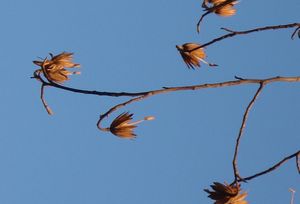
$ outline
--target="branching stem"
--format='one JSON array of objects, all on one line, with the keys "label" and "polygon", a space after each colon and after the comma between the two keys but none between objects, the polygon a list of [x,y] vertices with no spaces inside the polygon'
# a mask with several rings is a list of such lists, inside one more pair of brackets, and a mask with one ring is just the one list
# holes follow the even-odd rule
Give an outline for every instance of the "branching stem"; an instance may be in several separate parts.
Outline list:
[{"label": "branching stem", "polygon": [[245,113],[244,112],[242,123],[239,131],[238,136],[236,140],[236,142],[234,154],[233,160],[232,165],[233,163],[234,176],[235,180],[234,178],[235,183],[238,179],[242,179],[241,178],[239,174],[237,163],[237,159],[240,142],[241,138],[243,134],[244,129],[245,129],[248,116],[250,111],[259,95],[263,89],[264,87],[264,82],[261,82],[259,87],[254,96],[247,107]]}]

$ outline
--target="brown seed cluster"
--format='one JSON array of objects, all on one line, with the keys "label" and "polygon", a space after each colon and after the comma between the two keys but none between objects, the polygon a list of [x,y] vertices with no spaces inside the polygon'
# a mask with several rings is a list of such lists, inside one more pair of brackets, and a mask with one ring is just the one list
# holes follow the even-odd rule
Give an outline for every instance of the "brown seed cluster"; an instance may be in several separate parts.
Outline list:
[{"label": "brown seed cluster", "polygon": [[212,186],[211,184],[212,191],[208,189],[204,189],[204,191],[208,193],[210,195],[208,197],[215,201],[214,204],[247,204],[249,203],[245,200],[244,200],[247,195],[247,193],[245,192],[241,192],[240,186],[238,185],[229,185],[225,183],[225,185],[217,182],[214,182]]},{"label": "brown seed cluster", "polygon": [[[234,5],[238,3],[238,1],[219,0],[205,0],[204,2],[206,6],[207,7],[208,7],[207,4],[212,4],[212,7],[209,7],[209,9],[213,10],[211,11],[221,16],[226,17],[234,15],[236,12],[236,8],[235,10]],[[225,2],[228,1],[228,3]],[[224,5],[221,5],[222,4]]]},{"label": "brown seed cluster", "polygon": [[149,120],[154,120],[154,117],[152,116],[148,116],[141,120],[134,122],[132,122],[133,117],[132,119],[133,114],[128,113],[130,112],[125,112],[116,117],[112,122],[109,128],[109,131],[115,135],[122,138],[129,139],[134,139],[136,136],[133,131],[137,126],[136,125],[144,121]]},{"label": "brown seed cluster", "polygon": [[55,56],[54,56],[50,53],[51,58],[50,60],[46,59],[43,61],[33,61],[33,63],[41,67],[41,69],[36,70],[35,73],[39,73],[37,74],[43,73],[48,80],[58,83],[62,83],[68,80],[69,80],[69,75],[75,74],[79,74],[81,73],[77,71],[73,72],[66,69],[64,68],[79,68],[80,64],[73,63],[72,61],[73,57],[73,53],[62,52],[62,53]]},{"label": "brown seed cluster", "polygon": [[[206,62],[204,60],[204,59],[206,56],[205,52],[204,52],[203,48],[199,48],[200,46],[199,44],[193,43],[186,43],[180,46],[177,45],[176,47],[183,59],[189,69],[195,69],[195,67],[200,67],[200,61]],[[200,49],[195,49],[198,48]]]}]

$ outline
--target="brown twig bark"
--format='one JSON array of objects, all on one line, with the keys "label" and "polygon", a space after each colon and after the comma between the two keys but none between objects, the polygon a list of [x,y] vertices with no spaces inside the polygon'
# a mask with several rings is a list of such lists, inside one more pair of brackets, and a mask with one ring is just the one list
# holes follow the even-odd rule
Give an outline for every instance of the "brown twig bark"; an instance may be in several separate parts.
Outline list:
[{"label": "brown twig bark", "polygon": [[44,107],[49,115],[53,115],[53,112],[49,106],[44,98],[44,87],[47,85],[43,84],[41,85],[40,96],[41,100],[44,106]]},{"label": "brown twig bark", "polygon": [[263,84],[265,85],[269,83],[278,82],[298,82],[300,81],[300,77],[277,77],[270,78],[264,79],[245,79],[237,77],[236,76],[237,80],[233,81],[228,81],[219,83],[205,84],[195,85],[191,86],[171,87],[164,87],[164,89],[156,90],[145,92],[145,94],[141,96],[134,98],[123,103],[117,105],[113,107],[108,111],[105,114],[101,115],[97,123],[97,127],[101,130],[106,128],[101,127],[101,123],[105,117],[110,116],[108,115],[115,111],[122,107],[123,107],[131,103],[136,102],[155,95],[173,92],[180,91],[190,91],[202,89],[212,88],[216,88],[230,86],[235,86],[245,84]]},{"label": "brown twig bark", "polygon": [[243,31],[235,31],[225,28],[221,28],[224,30],[231,33],[229,33],[214,39],[206,43],[205,43],[198,47],[196,47],[193,49],[189,50],[189,52],[199,49],[203,47],[206,47],[210,45],[223,40],[229,38],[239,35],[245,35],[250,33],[263,31],[268,30],[274,30],[292,28],[297,27],[292,36],[292,38],[300,27],[300,23],[290,23],[292,24],[288,24],[269,26],[261,27]]},{"label": "brown twig bark", "polygon": [[67,91],[83,94],[87,94],[99,96],[105,96],[122,97],[126,96],[131,97],[141,96],[150,94],[154,95],[172,92],[178,91],[195,90],[209,88],[216,88],[230,86],[235,86],[245,84],[259,84],[262,82],[266,83],[265,84],[273,82],[299,82],[300,80],[300,76],[290,77],[284,77],[276,76],[278,77],[274,77],[265,79],[244,79],[240,78],[236,80],[217,83],[212,83],[196,85],[187,86],[169,87],[163,87],[163,89],[152,90],[148,91],[140,92],[112,92],[96,91],[92,91],[73,88],[68,87],[53,83],[49,83],[44,80],[41,78],[39,78],[43,84]]},{"label": "brown twig bark", "polygon": [[300,150],[296,156],[296,164],[299,175],[300,173]]},{"label": "brown twig bark", "polygon": [[298,29],[297,27],[293,33],[292,32],[291,39],[293,40],[295,35],[297,34],[299,39],[300,37],[300,27],[298,27]]},{"label": "brown twig bark", "polygon": [[289,191],[291,192],[291,197],[290,204],[294,204],[294,195],[296,191],[294,189],[290,188],[289,187]]},{"label": "brown twig bark", "polygon": [[234,172],[234,181],[235,183],[238,179],[242,179],[241,178],[239,174],[237,163],[237,159],[239,148],[241,138],[243,134],[244,130],[246,126],[247,119],[250,111],[259,95],[262,91],[264,87],[264,82],[261,82],[259,87],[254,96],[247,107],[245,113],[244,112],[242,123],[239,131],[238,136],[236,140],[235,151],[234,150],[234,155],[232,163]]},{"label": "brown twig bark", "polygon": [[240,178],[236,181],[241,182],[241,181],[243,182],[248,181],[263,175],[271,172],[275,170],[281,166],[282,165],[289,160],[293,158],[296,158],[300,153],[300,151],[297,151],[297,152],[293,154],[286,157],[268,169],[258,173],[251,176],[249,176],[244,178]]}]

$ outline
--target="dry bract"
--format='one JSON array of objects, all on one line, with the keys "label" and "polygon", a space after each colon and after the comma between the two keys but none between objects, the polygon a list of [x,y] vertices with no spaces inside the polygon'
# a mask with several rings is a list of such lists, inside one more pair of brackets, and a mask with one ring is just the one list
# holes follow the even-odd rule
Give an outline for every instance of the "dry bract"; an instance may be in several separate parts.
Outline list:
[{"label": "dry bract", "polygon": [[236,13],[236,9],[232,6],[234,5],[229,4],[227,5],[226,5],[222,7],[215,9],[215,11],[214,12],[219,15],[225,17],[234,15]]},{"label": "dry bract", "polygon": [[181,46],[176,45],[176,47],[180,53],[184,61],[188,67],[188,68],[195,69],[195,67],[200,67],[200,61],[202,61],[206,63],[204,60],[204,59],[206,56],[205,52],[204,52],[203,48],[195,49],[201,46],[200,45],[195,43],[186,43]]},{"label": "dry bract", "polygon": [[[64,68],[79,68],[80,64],[73,63],[72,61],[73,57],[73,53],[62,52],[62,53],[55,56],[51,55],[50,53],[51,58],[50,60],[46,59],[43,61],[33,61],[33,63],[41,67],[42,68],[37,70],[34,72],[39,74],[43,72],[46,76],[45,77],[54,82],[61,83],[66,82],[64,81],[69,80],[69,75],[75,74],[79,74],[81,73],[77,71],[73,72],[66,69]],[[44,72],[43,70],[44,67]]]},{"label": "dry bract", "polygon": [[136,133],[135,135],[133,131],[137,126],[135,125],[138,124],[146,120],[154,120],[154,117],[152,116],[148,116],[141,120],[134,122],[132,122],[132,118],[133,114],[128,113],[130,112],[125,112],[116,117],[111,124],[109,128],[110,132],[119,137],[127,139],[132,139],[136,137]]},{"label": "dry bract", "polygon": [[[210,10],[215,13],[221,16],[227,17],[230,16],[234,15],[236,12],[236,8],[235,10],[234,5],[238,3],[238,1],[234,0],[233,1],[223,0],[205,0],[204,2],[208,10]],[[212,4],[212,7],[208,7],[207,5],[208,3]],[[221,6],[220,6],[221,4],[225,4]],[[228,1],[228,3],[225,2]]]},{"label": "dry bract", "polygon": [[209,194],[209,196],[207,196],[216,202],[213,204],[245,204],[249,203],[245,200],[244,200],[247,195],[247,193],[245,192],[241,192],[239,185],[232,185],[224,184],[226,185],[217,182],[213,182],[215,183],[210,187],[214,190],[213,191],[207,190],[209,189],[205,189],[203,190]]}]

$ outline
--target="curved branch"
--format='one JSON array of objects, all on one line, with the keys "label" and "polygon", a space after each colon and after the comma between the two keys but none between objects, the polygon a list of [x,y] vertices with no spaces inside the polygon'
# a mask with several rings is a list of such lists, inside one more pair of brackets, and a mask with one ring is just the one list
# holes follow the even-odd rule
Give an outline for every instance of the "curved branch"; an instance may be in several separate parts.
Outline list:
[{"label": "curved branch", "polygon": [[245,130],[247,120],[249,113],[249,112],[253,106],[256,100],[264,87],[264,83],[262,82],[259,87],[254,96],[247,107],[245,113],[244,113],[242,122],[237,139],[236,138],[236,143],[235,148],[234,155],[232,163],[234,171],[234,178],[235,176],[234,182],[241,178],[239,174],[238,168],[237,165],[237,159],[240,142],[240,140],[243,134],[244,128]]},{"label": "curved branch", "polygon": [[[115,111],[122,107],[123,107],[131,103],[136,102],[155,95],[179,91],[190,91],[202,89],[212,88],[216,88],[230,86],[235,86],[243,84],[263,84],[265,85],[269,83],[276,82],[298,82],[300,81],[300,77],[277,77],[270,78],[264,79],[248,79],[238,78],[237,76],[237,80],[233,81],[228,81],[219,83],[205,84],[196,85],[192,86],[172,87],[164,87],[164,89],[156,90],[145,92],[145,94],[141,96],[134,98],[123,103],[117,105],[113,107],[108,111],[105,114],[101,115],[97,123],[97,127],[101,130],[107,131],[107,128],[105,128],[101,127],[101,123],[105,117],[110,116],[108,115]],[[261,90],[260,89],[257,95],[258,95]]]},{"label": "curved branch", "polygon": [[99,130],[105,131],[109,131],[109,130],[108,126],[107,128],[101,127],[101,121],[106,117],[107,117],[113,112],[131,103],[139,101],[151,96],[152,94],[150,91],[149,93],[139,97],[134,98],[123,103],[117,105],[108,110],[107,112],[102,115],[100,115],[100,117],[97,123],[97,126]]},{"label": "curved branch", "polygon": [[297,151],[297,152],[293,154],[286,157],[268,169],[261,172],[248,177],[242,178],[240,178],[237,180],[238,182],[243,181],[248,181],[250,180],[258,177],[271,172],[272,171],[276,170],[278,168],[286,162],[291,159],[295,157],[296,158],[300,153],[300,151]]},{"label": "curved branch", "polygon": [[197,33],[201,32],[200,31],[200,24],[205,16],[209,14],[214,12],[215,10],[220,8],[237,0],[227,0],[217,5],[210,7],[209,7],[206,5],[205,0],[204,0],[202,4],[202,7],[205,8],[204,11],[207,11],[202,15],[201,16],[196,26],[197,26]]},{"label": "curved branch", "polygon": [[122,97],[126,96],[131,97],[141,96],[151,94],[155,95],[160,94],[171,92],[180,91],[191,90],[195,90],[207,88],[216,88],[230,86],[235,86],[243,84],[259,84],[263,82],[265,84],[273,82],[299,82],[300,80],[300,76],[290,77],[282,77],[279,76],[270,78],[262,79],[249,79],[237,78],[237,80],[221,82],[219,83],[212,83],[196,85],[187,86],[169,87],[163,87],[163,89],[152,90],[148,91],[140,92],[115,92],[93,91],[87,90],[72,88],[53,83],[49,83],[45,81],[40,77],[39,79],[43,84],[68,91],[83,94],[87,94],[101,96],[105,96]]},{"label": "curved branch", "polygon": [[207,11],[202,15],[200,16],[202,17],[200,17],[198,22],[197,23],[196,28],[197,26],[197,33],[200,33],[200,24],[205,16],[211,13],[213,11]]},{"label": "curved branch", "polygon": [[137,92],[133,93],[129,92],[113,92],[97,91],[93,90],[93,91],[90,90],[78,89],[65,86],[52,82],[49,83],[45,81],[43,81],[44,84],[50,86],[64,90],[76,93],[92,95],[103,96],[117,97],[126,96],[133,97],[143,95],[148,93],[146,92]]},{"label": "curved branch", "polygon": [[297,34],[299,39],[300,37],[300,27],[298,27],[298,29],[297,27],[293,33],[292,32],[291,39],[293,40],[295,35]]},{"label": "curved branch", "polygon": [[43,84],[41,86],[40,94],[40,98],[42,102],[44,107],[49,115],[53,115],[53,112],[49,106],[44,98],[44,87],[47,85]]}]

